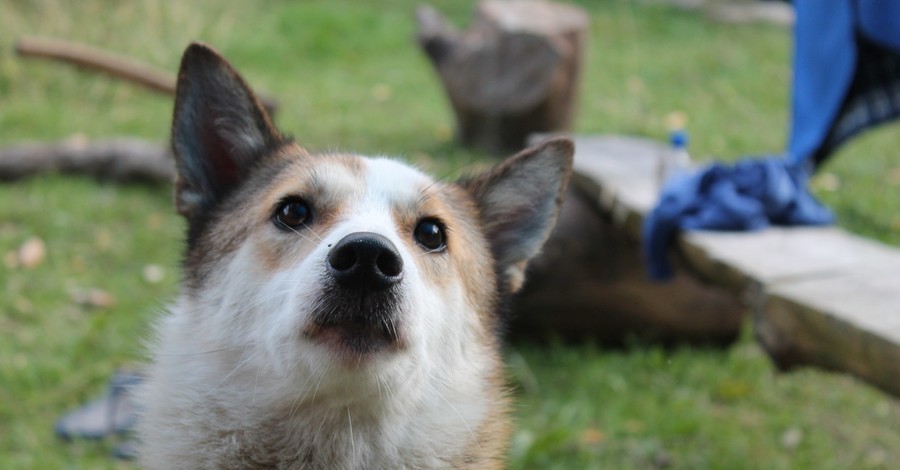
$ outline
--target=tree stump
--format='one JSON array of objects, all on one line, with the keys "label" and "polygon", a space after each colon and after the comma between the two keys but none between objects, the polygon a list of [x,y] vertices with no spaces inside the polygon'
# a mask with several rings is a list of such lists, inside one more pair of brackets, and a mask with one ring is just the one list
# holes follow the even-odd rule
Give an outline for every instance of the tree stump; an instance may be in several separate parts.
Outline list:
[{"label": "tree stump", "polygon": [[430,59],[441,79],[456,116],[457,138],[462,144],[495,153],[502,154],[523,148],[530,133],[568,130],[573,117],[584,46],[589,20],[586,12],[574,6],[543,1],[518,1],[487,0],[478,5],[473,23],[468,31],[460,32],[431,7],[422,5],[416,12],[419,29],[417,37],[419,44]]}]

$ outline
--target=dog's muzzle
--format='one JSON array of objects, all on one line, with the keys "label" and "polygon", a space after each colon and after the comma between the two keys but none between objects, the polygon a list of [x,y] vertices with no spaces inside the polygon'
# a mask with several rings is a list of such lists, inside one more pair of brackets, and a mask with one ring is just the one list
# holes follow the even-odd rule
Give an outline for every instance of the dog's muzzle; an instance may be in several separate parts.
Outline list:
[{"label": "dog's muzzle", "polygon": [[403,276],[403,261],[395,245],[383,235],[367,232],[356,232],[346,236],[335,245],[328,254],[325,263],[331,279],[325,283],[311,321],[304,330],[304,335],[327,345],[339,353],[357,359],[363,355],[387,349],[401,349],[404,344],[399,326],[398,308],[402,294],[399,286]]},{"label": "dog's muzzle", "polygon": [[368,232],[355,232],[346,236],[337,243],[328,254],[327,261],[328,267],[337,284],[344,288],[366,292],[374,292],[388,289],[399,283],[403,275],[403,261],[394,244],[387,238],[379,234]]}]

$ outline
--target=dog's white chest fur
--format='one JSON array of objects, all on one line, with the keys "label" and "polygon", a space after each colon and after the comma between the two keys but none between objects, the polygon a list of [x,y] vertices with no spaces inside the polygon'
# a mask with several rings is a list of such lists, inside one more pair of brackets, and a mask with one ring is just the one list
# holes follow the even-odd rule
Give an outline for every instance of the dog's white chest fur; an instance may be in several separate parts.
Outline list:
[{"label": "dog's white chest fur", "polygon": [[141,464],[153,469],[193,468],[498,468],[502,465],[510,429],[497,336],[500,304],[519,286],[527,261],[537,253],[552,227],[571,166],[572,145],[564,140],[554,140],[524,151],[478,177],[451,183],[439,182],[397,161],[340,154],[313,155],[281,136],[238,74],[213,50],[197,43],[186,50],[179,75],[173,131],[177,170],[176,205],[188,224],[182,293],[160,323],[142,396],[144,411],[138,426]]},{"label": "dog's white chest fur", "polygon": [[308,376],[294,376],[293,370],[280,377],[247,355],[252,352],[235,350],[207,353],[182,346],[197,343],[199,332],[190,327],[191,319],[176,308],[162,327],[163,339],[145,401],[154,405],[145,416],[143,426],[165,431],[145,435],[145,464],[160,468],[179,461],[179,468],[450,468],[458,466],[467,446],[478,445],[477,430],[496,413],[484,390],[489,384],[479,383],[487,368],[496,366],[477,359],[454,374],[424,374],[421,368],[396,364],[397,371],[383,370],[380,376],[365,372],[361,378],[351,371],[310,370]]}]

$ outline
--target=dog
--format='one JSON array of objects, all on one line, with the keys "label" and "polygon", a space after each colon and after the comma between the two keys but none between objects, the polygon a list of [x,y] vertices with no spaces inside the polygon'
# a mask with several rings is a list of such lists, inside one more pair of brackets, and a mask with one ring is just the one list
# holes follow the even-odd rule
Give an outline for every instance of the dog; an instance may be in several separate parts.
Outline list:
[{"label": "dog", "polygon": [[180,294],[158,324],[145,384],[140,392],[143,412],[138,424],[139,458],[144,468],[354,468],[365,469],[444,468],[502,468],[511,428],[499,339],[505,302],[521,285],[528,260],[537,254],[553,226],[572,167],[573,143],[564,139],[550,140],[515,155],[483,173],[453,182],[441,182],[397,160],[337,153],[313,154],[279,133],[247,84],[224,58],[208,46],[196,42],[185,50],[178,77],[171,143],[176,159],[175,206],[188,223]]}]

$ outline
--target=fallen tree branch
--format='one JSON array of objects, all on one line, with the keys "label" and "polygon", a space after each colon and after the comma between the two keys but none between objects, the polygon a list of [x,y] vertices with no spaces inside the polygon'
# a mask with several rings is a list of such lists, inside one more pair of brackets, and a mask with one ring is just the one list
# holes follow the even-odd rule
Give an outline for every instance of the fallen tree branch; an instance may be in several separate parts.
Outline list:
[{"label": "fallen tree branch", "polygon": [[[81,44],[49,38],[31,37],[23,37],[16,42],[15,51],[22,56],[55,60],[73,64],[80,68],[98,71],[116,78],[124,79],[152,90],[174,96],[176,87],[176,79],[174,74],[155,68],[126,57]],[[274,115],[278,107],[276,101],[268,97],[260,96],[260,102],[266,108],[268,112]]]},{"label": "fallen tree branch", "polygon": [[120,138],[90,142],[85,137],[74,137],[57,143],[25,143],[0,149],[0,181],[11,181],[49,172],[72,173],[92,176],[98,179],[119,182],[127,182],[136,181],[167,184],[173,182],[175,174],[173,157],[167,146],[135,138]]}]

